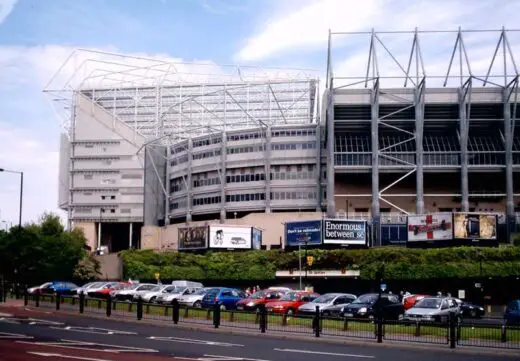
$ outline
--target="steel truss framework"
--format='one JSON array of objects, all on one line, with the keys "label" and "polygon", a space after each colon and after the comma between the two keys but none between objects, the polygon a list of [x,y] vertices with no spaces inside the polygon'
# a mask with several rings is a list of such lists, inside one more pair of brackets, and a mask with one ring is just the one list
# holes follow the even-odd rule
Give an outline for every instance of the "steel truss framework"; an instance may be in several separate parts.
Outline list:
[{"label": "steel truss framework", "polygon": [[130,126],[134,131],[148,139],[162,138],[163,144],[171,144],[183,139],[224,130],[241,129],[259,125],[298,124],[315,121],[318,86],[316,73],[312,70],[257,67],[240,67],[233,65],[219,65],[209,62],[188,63],[169,59],[148,58],[81,49],[72,53],[43,90],[60,120],[60,124],[69,135],[73,128],[74,95],[78,93],[89,98],[107,110],[114,118]]},{"label": "steel truss framework", "polygon": [[[441,196],[460,196],[462,200],[461,208],[465,212],[469,211],[468,166],[468,137],[472,107],[472,97],[475,87],[497,87],[501,94],[503,106],[503,139],[505,154],[506,191],[508,224],[514,223],[513,180],[513,149],[518,98],[519,74],[510,40],[512,36],[518,41],[519,30],[461,30],[455,31],[410,31],[380,32],[376,31],[349,33],[329,32],[329,39],[326,84],[327,117],[327,150],[330,155],[335,154],[334,95],[341,89],[363,87],[369,89],[371,112],[371,154],[372,194],[334,194],[334,176],[327,177],[327,216],[334,216],[336,211],[334,197],[372,197],[372,220],[375,226],[380,225],[380,201],[385,203],[407,214],[387,197],[416,196],[416,214],[424,213],[424,197]],[[460,149],[461,194],[425,194],[423,184],[424,160],[424,118],[426,85],[433,84],[437,87],[446,87],[456,81],[459,97],[459,125],[458,134]],[[346,38],[359,37],[369,40],[366,68],[354,74],[337,74],[333,72],[333,40]],[[441,73],[437,70],[427,74],[427,59],[423,54],[422,39],[429,35],[452,38],[453,45],[445,73]],[[495,41],[488,66],[475,71],[465,40],[469,37],[473,42],[475,37],[493,37]],[[399,166],[404,175],[384,188],[380,189],[379,178],[381,163],[390,161]],[[398,36],[407,38],[410,45],[406,62],[401,62],[388,44],[395,41],[391,39]],[[416,180],[416,194],[391,194],[387,193],[394,185],[415,174]],[[412,130],[394,123],[389,118],[408,111],[414,111],[414,126]],[[396,150],[407,143],[415,144],[415,163],[395,156]],[[404,135],[381,147],[379,129],[389,129]],[[399,108],[389,114],[380,115],[381,99],[397,104]],[[399,87],[412,88],[412,92],[406,92],[403,96],[397,92],[386,91],[389,82],[394,89]],[[334,161],[329,161],[327,171],[330,175],[335,174]],[[387,68],[390,63],[398,71],[391,73]],[[386,60],[386,66],[380,66]]]}]

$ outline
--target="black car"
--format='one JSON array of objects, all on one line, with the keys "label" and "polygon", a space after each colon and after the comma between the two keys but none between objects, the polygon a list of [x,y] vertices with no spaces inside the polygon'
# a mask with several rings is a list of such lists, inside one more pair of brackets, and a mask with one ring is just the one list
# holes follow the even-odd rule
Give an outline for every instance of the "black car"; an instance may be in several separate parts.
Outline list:
[{"label": "black car", "polygon": [[383,294],[371,293],[362,295],[342,309],[341,316],[349,318],[367,318],[371,319],[375,318],[378,309],[382,311],[383,318],[396,320],[401,319],[404,312],[404,307],[396,295],[388,294]]},{"label": "black car", "polygon": [[480,318],[484,316],[485,314],[485,310],[482,306],[476,305],[472,303],[458,299],[454,299],[461,311],[462,317],[471,318]]}]

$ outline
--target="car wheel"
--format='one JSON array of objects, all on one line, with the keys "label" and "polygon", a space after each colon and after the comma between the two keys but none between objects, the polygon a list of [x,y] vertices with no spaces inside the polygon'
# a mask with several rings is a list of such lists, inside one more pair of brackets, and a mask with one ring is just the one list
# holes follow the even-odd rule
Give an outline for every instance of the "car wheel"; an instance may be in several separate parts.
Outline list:
[{"label": "car wheel", "polygon": [[193,305],[193,307],[197,308],[201,308],[202,306],[201,307],[201,303],[200,301],[196,301]]},{"label": "car wheel", "polygon": [[220,306],[220,310],[225,311],[227,310],[226,306],[223,304],[221,305]]},{"label": "car wheel", "polygon": [[155,296],[151,298],[150,298],[149,302],[152,303],[156,303],[156,297]]}]

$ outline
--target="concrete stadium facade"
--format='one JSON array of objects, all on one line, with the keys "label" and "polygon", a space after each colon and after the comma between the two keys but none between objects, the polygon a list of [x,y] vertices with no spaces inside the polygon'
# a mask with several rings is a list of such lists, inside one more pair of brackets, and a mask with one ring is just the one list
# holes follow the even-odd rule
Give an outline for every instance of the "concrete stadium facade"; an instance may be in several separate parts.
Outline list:
[{"label": "concrete stadium facade", "polygon": [[[456,40],[446,75],[427,75],[418,38],[429,34],[402,32],[412,43],[408,64],[399,64],[381,40],[382,33],[365,33],[370,42],[366,73],[343,76],[332,71],[333,32],[329,36],[329,56],[325,90],[320,107],[319,83],[316,78],[299,75],[223,79],[201,82],[123,86],[111,88],[96,86],[74,92],[73,117],[62,140],[60,205],[69,211],[69,218],[74,226],[83,228],[92,247],[109,242],[114,232],[104,238],[103,227],[123,223],[128,246],[158,249],[177,249],[178,227],[219,223],[254,226],[264,230],[263,243],[267,248],[282,244],[285,222],[326,218],[367,219],[373,226],[374,245],[380,244],[380,224],[406,224],[406,215],[456,211],[498,213],[510,233],[514,230],[520,195],[516,174],[520,169],[520,138],[516,126],[519,77],[515,66],[481,75],[467,70],[461,59],[469,63],[464,45],[464,31],[450,32]],[[377,67],[384,62],[376,48],[378,41],[398,65],[399,75],[385,73]],[[508,31],[494,32],[498,39],[497,49],[503,49],[504,57],[513,55],[508,44]],[[452,62],[461,58],[458,71]]]}]

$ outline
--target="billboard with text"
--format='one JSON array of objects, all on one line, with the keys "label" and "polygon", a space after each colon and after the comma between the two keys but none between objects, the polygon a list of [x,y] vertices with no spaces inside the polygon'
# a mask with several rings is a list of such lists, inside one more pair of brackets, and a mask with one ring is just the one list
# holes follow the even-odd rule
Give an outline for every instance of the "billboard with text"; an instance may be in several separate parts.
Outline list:
[{"label": "billboard with text", "polygon": [[421,241],[446,240],[451,240],[453,237],[452,213],[432,213],[434,214],[416,215],[409,215],[407,224],[408,234],[408,242]]},{"label": "billboard with text", "polygon": [[189,250],[206,249],[208,241],[208,226],[196,226],[194,227],[183,227],[178,229],[178,246],[179,250]]},{"label": "billboard with text", "polygon": [[313,220],[309,221],[305,221],[287,222],[285,225],[285,242],[287,246],[310,245],[317,245],[321,244],[321,220]]},{"label": "billboard with text", "polygon": [[252,227],[228,226],[218,225],[218,226],[209,226],[209,247],[213,249],[252,249]]},{"label": "billboard with text", "polygon": [[323,243],[326,244],[349,245],[367,245],[367,221],[337,219],[323,219]]}]

